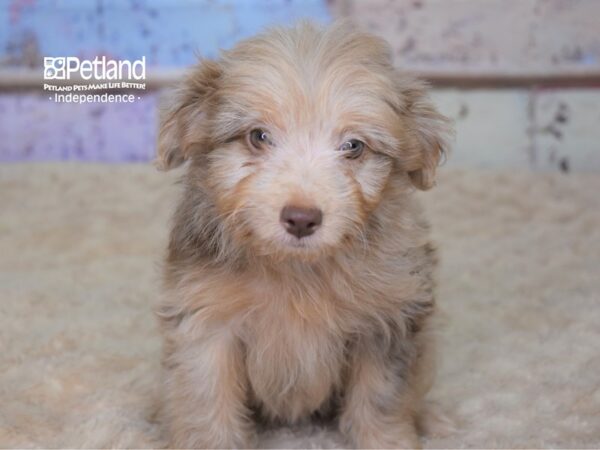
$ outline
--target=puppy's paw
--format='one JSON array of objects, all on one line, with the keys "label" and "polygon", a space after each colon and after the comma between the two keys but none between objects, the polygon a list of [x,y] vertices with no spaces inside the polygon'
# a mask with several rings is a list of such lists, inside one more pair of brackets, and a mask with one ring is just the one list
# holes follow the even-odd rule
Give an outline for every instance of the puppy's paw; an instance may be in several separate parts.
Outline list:
[{"label": "puppy's paw", "polygon": [[420,434],[427,437],[447,437],[457,432],[458,426],[456,419],[452,417],[447,413],[442,410],[440,406],[435,403],[430,402],[426,402],[418,416],[417,425]]},{"label": "puppy's paw", "polygon": [[340,430],[350,438],[354,447],[361,449],[421,449],[422,445],[416,430],[413,424],[406,421],[399,421],[391,418],[381,419],[378,423],[364,423],[360,424],[354,423],[353,427]]},{"label": "puppy's paw", "polygon": [[169,443],[168,448],[173,449],[241,449],[256,448],[257,438],[255,434],[247,433],[233,433],[227,430],[220,430],[219,432],[203,430],[189,430],[185,432],[179,432],[174,435]]},{"label": "puppy's paw", "polygon": [[383,433],[371,434],[367,436],[357,436],[354,443],[356,448],[361,449],[421,449],[422,445],[419,438],[416,433],[407,433],[391,431]]}]

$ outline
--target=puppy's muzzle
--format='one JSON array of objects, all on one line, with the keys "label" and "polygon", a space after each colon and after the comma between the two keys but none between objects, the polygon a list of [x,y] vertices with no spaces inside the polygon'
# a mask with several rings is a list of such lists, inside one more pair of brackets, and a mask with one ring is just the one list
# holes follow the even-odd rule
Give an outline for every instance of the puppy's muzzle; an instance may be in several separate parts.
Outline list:
[{"label": "puppy's muzzle", "polygon": [[316,208],[306,208],[289,205],[281,209],[280,221],[288,233],[300,238],[313,234],[322,223],[323,214],[321,210]]}]

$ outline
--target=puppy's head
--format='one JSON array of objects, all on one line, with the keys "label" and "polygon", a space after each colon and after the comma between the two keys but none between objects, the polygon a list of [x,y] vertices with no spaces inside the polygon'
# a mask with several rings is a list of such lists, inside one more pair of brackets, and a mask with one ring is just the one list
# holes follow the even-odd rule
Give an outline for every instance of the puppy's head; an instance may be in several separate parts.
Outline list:
[{"label": "puppy's head", "polygon": [[216,61],[202,61],[185,81],[173,108],[165,115],[159,136],[158,165],[167,170],[190,159],[189,174],[203,188],[198,190],[213,205],[219,225],[238,240],[236,245],[245,245],[256,253],[312,257],[324,254],[361,237],[371,213],[387,199],[390,182],[425,190],[433,186],[436,167],[444,150],[447,131],[447,120],[437,113],[426,97],[423,85],[414,79],[401,76],[393,69],[387,45],[377,37],[354,31],[349,23],[341,23],[323,30],[304,23],[292,29],[276,29],[243,42]]}]

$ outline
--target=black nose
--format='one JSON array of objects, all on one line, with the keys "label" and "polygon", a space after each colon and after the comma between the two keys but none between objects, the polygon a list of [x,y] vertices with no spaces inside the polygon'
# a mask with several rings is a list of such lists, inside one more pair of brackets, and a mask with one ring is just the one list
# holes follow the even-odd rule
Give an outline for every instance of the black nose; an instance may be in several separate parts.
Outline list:
[{"label": "black nose", "polygon": [[287,232],[299,238],[313,234],[317,228],[322,224],[322,214],[321,210],[314,208],[305,208],[294,206],[285,206],[282,210],[280,216],[280,220]]}]

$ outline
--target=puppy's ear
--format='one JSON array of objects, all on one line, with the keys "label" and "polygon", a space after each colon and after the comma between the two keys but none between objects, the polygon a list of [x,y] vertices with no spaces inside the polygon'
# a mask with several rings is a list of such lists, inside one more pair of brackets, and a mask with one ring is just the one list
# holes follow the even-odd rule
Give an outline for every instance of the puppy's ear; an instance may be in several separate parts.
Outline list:
[{"label": "puppy's ear", "polygon": [[452,124],[450,120],[438,112],[428,97],[426,84],[414,79],[404,77],[398,79],[399,111],[404,125],[405,143],[402,155],[402,165],[407,172],[414,186],[421,190],[427,190],[435,186],[435,179],[436,169],[443,155],[449,151],[449,142],[453,135]]},{"label": "puppy's ear", "polygon": [[154,164],[161,170],[168,170],[179,166],[191,157],[194,149],[204,143],[208,134],[206,116],[217,89],[219,78],[221,74],[221,69],[218,63],[210,60],[203,60],[186,78],[172,100],[171,105],[162,112],[157,147],[157,157]]}]

